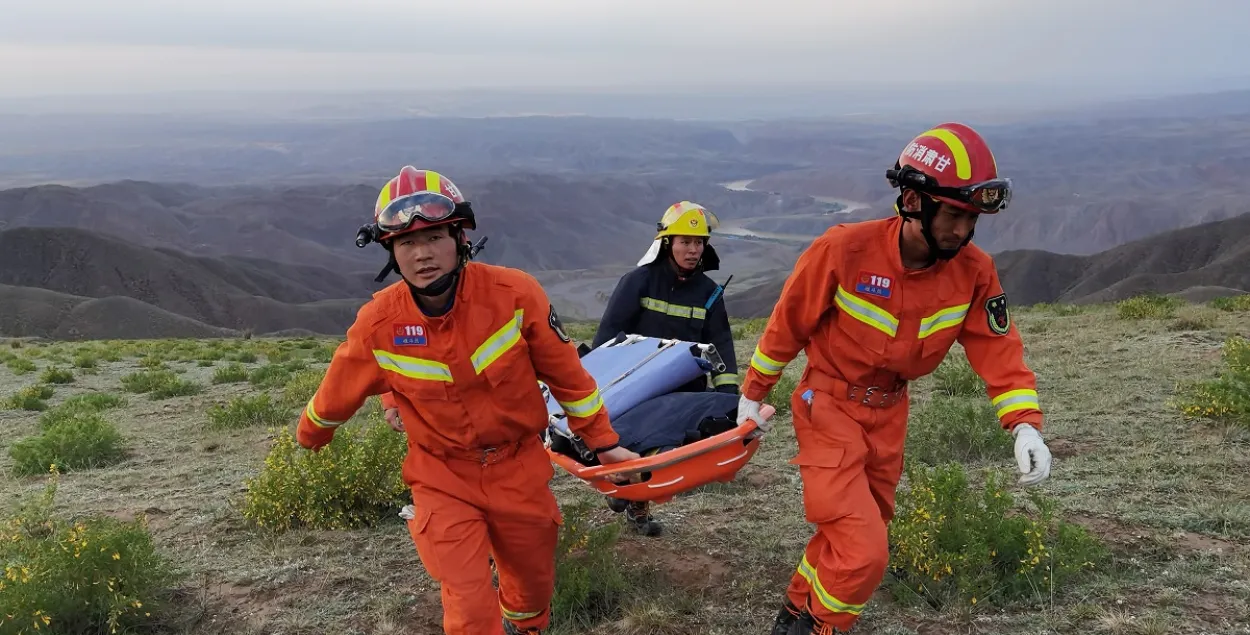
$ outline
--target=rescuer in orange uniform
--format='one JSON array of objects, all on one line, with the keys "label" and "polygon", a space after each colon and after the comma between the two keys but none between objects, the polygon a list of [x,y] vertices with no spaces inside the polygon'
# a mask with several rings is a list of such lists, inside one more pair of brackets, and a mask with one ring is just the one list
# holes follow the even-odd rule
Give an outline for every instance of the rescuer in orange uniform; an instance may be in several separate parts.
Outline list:
[{"label": "rescuer in orange uniform", "polygon": [[772,631],[773,635],[829,634],[850,629],[884,576],[889,557],[887,525],[893,516],[895,490],[901,476],[908,409],[907,382],[933,372],[956,340],[964,347],[971,366],[985,382],[1002,427],[1013,432],[1021,484],[1032,485],[1048,477],[1050,454],[1039,433],[1043,421],[1033,372],[1025,365],[1021,338],[1014,327],[992,258],[970,242],[979,215],[1004,209],[1012,196],[1010,180],[998,177],[996,163],[985,141],[968,126],[948,122],[919,135],[908,145],[887,177],[900,190],[896,217],[834,226],[812,242],[790,274],[754,353],[742,390],[739,424],[749,418],[766,427],[758,409],[788,363],[805,349],[808,363],[791,400],[798,455],[791,461],[800,467],[806,520],[818,526],[787,591],[787,598]]},{"label": "rescuer in orange uniform", "polygon": [[[539,438],[547,424],[547,407],[538,380],[545,382],[567,414],[570,426],[607,464],[640,457],[619,446],[594,380],[582,367],[576,350],[537,280],[518,270],[472,262],[464,230],[476,228],[473,211],[454,184],[440,174],[407,166],[381,190],[375,209],[375,223],[362,229],[357,245],[377,240],[391,253],[390,264],[404,279],[380,291],[362,307],[330,363],[326,376],[300,418],[297,435],[300,445],[314,450],[330,442],[338,425],[352,417],[368,396],[386,393],[400,415],[392,424],[406,432],[409,448],[401,473],[411,488],[415,511],[407,525],[424,567],[441,586],[445,633],[452,635],[537,634],[549,624],[560,511],[548,484],[554,470]],[[498,574],[499,590],[492,588],[491,556]]]}]

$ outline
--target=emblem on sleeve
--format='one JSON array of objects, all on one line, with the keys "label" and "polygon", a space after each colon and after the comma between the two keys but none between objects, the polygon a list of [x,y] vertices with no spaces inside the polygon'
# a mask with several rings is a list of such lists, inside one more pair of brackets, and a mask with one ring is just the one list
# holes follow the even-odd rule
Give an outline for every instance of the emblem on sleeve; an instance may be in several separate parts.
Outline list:
[{"label": "emblem on sleeve", "polygon": [[549,314],[549,325],[561,340],[567,343],[572,341],[565,331],[561,321],[553,305],[549,305],[550,309]]},{"label": "emblem on sleeve", "polygon": [[1011,326],[1009,310],[1007,304],[1007,299],[1005,294],[1000,294],[986,300],[985,305],[988,325],[991,331],[999,335],[1004,335],[1008,333]]}]

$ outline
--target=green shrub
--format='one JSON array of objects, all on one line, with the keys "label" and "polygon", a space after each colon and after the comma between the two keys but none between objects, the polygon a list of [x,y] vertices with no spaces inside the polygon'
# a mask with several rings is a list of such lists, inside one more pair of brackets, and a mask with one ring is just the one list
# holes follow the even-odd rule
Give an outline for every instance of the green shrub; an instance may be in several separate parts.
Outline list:
[{"label": "green shrub", "polygon": [[9,360],[6,365],[14,375],[20,376],[34,371],[38,368],[35,363],[30,359],[20,357]]},{"label": "green shrub", "polygon": [[268,393],[262,393],[256,395],[235,397],[226,406],[216,405],[209,408],[206,414],[209,420],[209,428],[214,429],[238,429],[256,426],[281,426],[290,422],[291,416],[291,409],[272,401]]},{"label": "green shrub", "polygon": [[20,340],[13,340],[8,343],[12,349],[18,349],[22,348],[23,344]]},{"label": "green shrub", "polygon": [[614,552],[620,529],[620,523],[608,523],[597,526],[593,523],[595,506],[584,501],[562,507],[564,522],[560,530],[556,553],[556,587],[552,602],[552,628],[566,628],[578,633],[619,612],[628,589],[627,579]]},{"label": "green shrub", "polygon": [[80,353],[73,358],[73,363],[76,368],[83,369],[94,369],[98,367],[98,358],[96,355],[87,353]]},{"label": "green shrub", "polygon": [[1240,336],[1231,336],[1224,344],[1221,355],[1225,367],[1215,379],[1194,382],[1180,388],[1171,403],[1188,418],[1203,418],[1227,422],[1250,430],[1250,341]]},{"label": "green shrub", "polygon": [[179,381],[178,375],[167,369],[137,371],[121,378],[122,387],[129,392],[140,393],[146,393]]},{"label": "green shrub", "polygon": [[314,395],[325,375],[324,370],[306,370],[295,374],[284,384],[282,402],[285,406],[302,408]]},{"label": "green shrub", "polygon": [[40,421],[43,428],[48,427],[67,414],[90,413],[97,413],[127,405],[126,400],[122,397],[108,393],[87,393],[69,397],[56,407],[42,415]]},{"label": "green shrub", "polygon": [[334,345],[327,345],[314,349],[310,357],[314,362],[323,363],[328,363],[332,361],[334,354],[339,346],[336,344]]},{"label": "green shrub", "polygon": [[122,439],[116,428],[97,413],[77,411],[66,411],[46,421],[40,434],[16,442],[9,450],[14,463],[12,472],[19,477],[45,473],[51,465],[68,470],[79,470],[103,467],[115,463],[123,458]]},{"label": "green shrub", "polygon": [[38,384],[21,389],[4,401],[6,409],[33,411],[44,411],[47,407],[46,400],[54,394],[54,389],[50,386],[43,384]]},{"label": "green shrub", "polygon": [[212,379],[212,384],[239,383],[248,381],[249,375],[248,370],[240,363],[235,362],[217,368]]},{"label": "green shrub", "polygon": [[243,363],[255,363],[258,359],[256,354],[249,350],[242,350],[225,356],[225,360]]},{"label": "green shrub", "polygon": [[198,394],[203,391],[203,386],[195,382],[179,378],[156,387],[149,394],[150,399],[157,400],[183,396],[189,396]]},{"label": "green shrub", "polygon": [[143,517],[127,522],[108,517],[89,517],[73,520],[52,514],[57,483],[55,474],[42,495],[27,500],[0,524],[0,562],[5,566],[0,588],[0,635],[12,635],[41,632],[64,634],[110,633],[151,630],[163,613],[173,609],[172,590],[181,577],[166,558],[157,552]]},{"label": "green shrub", "polygon": [[1241,312],[1250,311],[1250,293],[1241,295],[1215,298],[1210,302],[1211,306],[1222,311],[1237,312]]},{"label": "green shrub", "polygon": [[290,379],[291,371],[281,364],[267,364],[252,371],[249,376],[249,381],[252,385],[263,388],[277,388],[283,386]]},{"label": "green shrub", "polygon": [[988,400],[982,398],[952,397],[938,394],[922,407],[915,410],[907,434],[907,452],[910,457],[928,465],[937,465],[952,461],[962,462],[1005,459],[1012,457],[1014,438],[1002,429],[993,407]]},{"label": "green shrub", "polygon": [[407,451],[407,436],[394,432],[376,416],[366,419],[367,423],[348,422],[338,429],[332,442],[315,452],[307,451],[298,444],[290,425],[279,432],[259,474],[244,483],[246,490],[242,510],[243,516],[261,527],[281,532],[296,526],[326,529],[339,529],[371,526],[397,512],[407,502],[411,502],[410,491],[401,478],[402,461]]},{"label": "green shrub", "polygon": [[1151,292],[1121,301],[1116,304],[1117,313],[1120,319],[1132,320],[1141,319],[1168,319],[1173,318],[1177,309],[1185,303],[1181,300],[1171,296],[1167,296]]},{"label": "green shrub", "polygon": [[1031,490],[1030,499],[1037,511],[1030,513],[1013,510],[1014,503],[1000,476],[988,471],[983,488],[971,486],[964,468],[955,463],[933,468],[910,462],[906,470],[908,486],[898,491],[896,516],[888,528],[892,545],[890,587],[897,602],[922,602],[939,609],[958,606],[1008,605],[1065,589],[1078,574],[1102,566],[1110,554],[1085,528],[1056,518],[1054,502]]},{"label": "green shrub", "polygon": [[933,374],[936,384],[936,390],[940,393],[951,396],[985,397],[986,393],[984,383],[971,367],[965,356],[952,354],[946,357]]},{"label": "green shrub", "polygon": [[159,355],[149,355],[139,360],[139,366],[148,369],[162,369],[166,368],[165,362],[168,360],[163,356]]},{"label": "green shrub", "polygon": [[270,365],[279,365],[290,360],[292,356],[290,352],[279,347],[269,347],[264,351],[267,361]]},{"label": "green shrub", "polygon": [[41,376],[41,382],[48,384],[67,384],[75,382],[75,378],[71,370],[54,366],[46,369]]},{"label": "green shrub", "polygon": [[731,324],[731,332],[735,340],[740,340],[762,334],[767,325],[768,318],[755,318]]},{"label": "green shrub", "polygon": [[797,380],[788,374],[783,372],[773,388],[765,398],[764,402],[773,405],[776,410],[776,416],[785,414],[790,412],[792,394],[797,386]]}]

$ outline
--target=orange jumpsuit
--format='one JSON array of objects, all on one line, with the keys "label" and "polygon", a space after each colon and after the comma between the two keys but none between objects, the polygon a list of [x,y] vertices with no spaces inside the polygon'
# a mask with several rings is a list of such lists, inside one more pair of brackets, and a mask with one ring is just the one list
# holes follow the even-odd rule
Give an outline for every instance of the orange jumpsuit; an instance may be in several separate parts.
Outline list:
[{"label": "orange jumpsuit", "polygon": [[983,378],[1004,429],[1027,422],[1041,429],[1042,418],[1034,375],[1024,362],[1022,341],[1011,319],[992,259],[975,245],[966,245],[957,257],[922,270],[904,269],[899,248],[901,217],[833,226],[811,244],[798,260],[787,281],[752,358],[743,387],[743,396],[759,402],[769,393],[784,367],[805,349],[808,363],[791,401],[798,453],[791,463],[799,465],[806,520],[818,526],[787,591],[791,602],[836,628],[849,629],[882,579],[888,563],[887,525],[893,517],[895,489],[901,477],[908,410],[906,382],[934,372],[956,340],[961,343],[974,370]]},{"label": "orange jumpsuit", "polygon": [[[543,289],[533,277],[519,270],[471,262],[464,267],[452,310],[438,318],[425,317],[402,281],[377,292],[362,308],[332,360],[324,380],[302,414],[296,435],[302,446],[315,449],[330,442],[338,425],[352,417],[368,396],[390,392],[389,401],[399,408],[409,446],[401,474],[411,488],[416,514],[407,524],[423,565],[441,587],[445,633],[452,635],[502,635],[501,614],[521,629],[547,627],[554,586],[554,555],[562,517],[548,483],[555,473],[539,437],[549,420],[539,381],[544,381],[569,416],[569,425],[591,448],[605,449],[618,443],[594,380],[583,368],[574,345],[566,339]],[[493,589],[489,556],[494,557],[500,590]]]}]

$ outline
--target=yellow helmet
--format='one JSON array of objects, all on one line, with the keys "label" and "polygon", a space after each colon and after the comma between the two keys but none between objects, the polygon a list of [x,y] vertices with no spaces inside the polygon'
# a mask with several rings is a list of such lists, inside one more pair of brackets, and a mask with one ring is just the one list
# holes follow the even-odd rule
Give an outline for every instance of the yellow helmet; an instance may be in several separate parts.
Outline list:
[{"label": "yellow helmet", "polygon": [[[719,222],[715,214],[698,204],[688,201],[681,201],[670,206],[657,224],[657,233],[651,247],[637,264],[641,266],[655,261],[669,236],[687,236],[710,237],[711,231],[718,228]],[[718,268],[719,261],[710,244],[705,246],[704,270],[714,270]]]},{"label": "yellow helmet", "polygon": [[709,237],[711,231],[717,228],[719,224],[717,217],[701,205],[687,201],[681,201],[670,206],[665,212],[657,226],[658,232],[655,238],[674,235],[683,235]]}]

